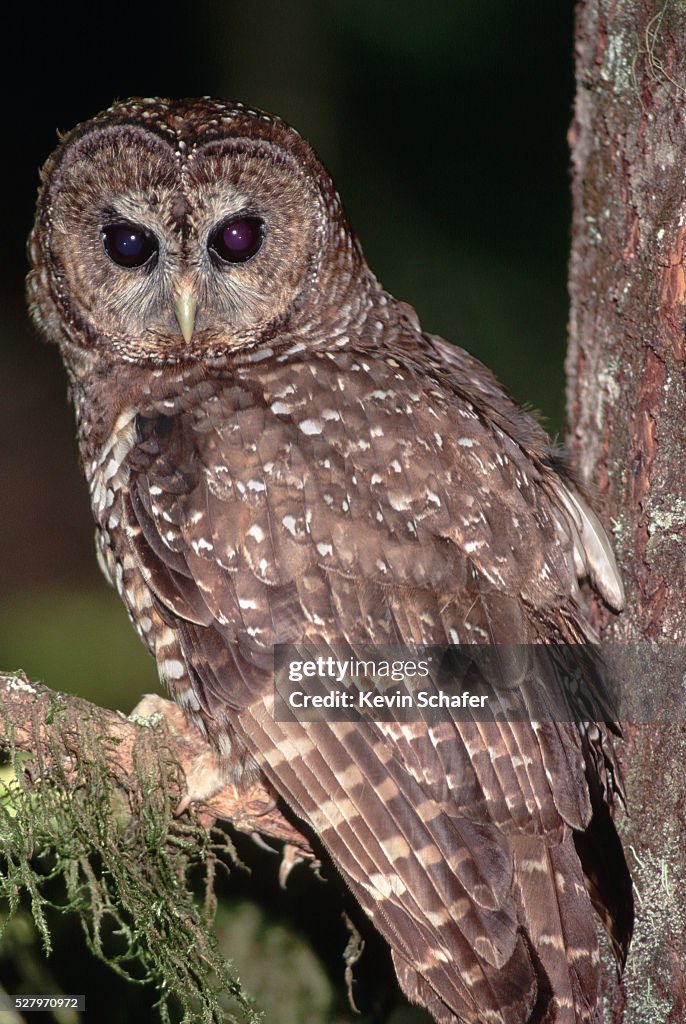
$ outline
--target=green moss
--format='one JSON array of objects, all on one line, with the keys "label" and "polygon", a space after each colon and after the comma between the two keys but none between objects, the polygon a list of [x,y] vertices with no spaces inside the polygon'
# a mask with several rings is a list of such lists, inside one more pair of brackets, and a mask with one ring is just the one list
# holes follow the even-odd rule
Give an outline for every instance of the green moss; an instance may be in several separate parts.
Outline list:
[{"label": "green moss", "polygon": [[[212,840],[199,822],[188,816],[173,816],[184,789],[179,769],[167,752],[163,732],[156,728],[138,730],[133,756],[134,774],[128,777],[119,763],[117,739],[109,736],[96,708],[89,719],[76,722],[66,714],[65,704],[56,694],[48,737],[36,745],[28,780],[25,760],[10,750],[12,773],[0,781],[0,898],[6,906],[4,933],[21,911],[21,896],[26,896],[46,955],[52,950],[49,917],[56,910],[78,915],[90,950],[132,984],[153,985],[159,996],[157,1004],[161,1021],[179,1020],[178,1007],[183,1021],[215,1023],[238,1020],[225,1012],[223,1003],[228,997],[242,1021],[254,1024],[262,1017],[252,1009],[211,931],[214,908],[213,884],[218,852],[228,850],[228,840],[219,833]],[[72,751],[74,756],[65,761],[65,750]]]}]

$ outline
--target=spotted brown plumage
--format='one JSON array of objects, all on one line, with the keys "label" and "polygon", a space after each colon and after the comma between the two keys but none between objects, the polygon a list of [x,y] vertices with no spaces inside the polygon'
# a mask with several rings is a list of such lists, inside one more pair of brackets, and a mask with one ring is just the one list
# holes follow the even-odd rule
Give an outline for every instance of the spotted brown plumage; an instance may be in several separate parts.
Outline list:
[{"label": "spotted brown plumage", "polygon": [[276,643],[551,644],[593,640],[577,581],[586,576],[610,605],[621,608],[622,588],[604,531],[541,427],[512,401],[477,359],[422,331],[413,310],[387,294],[368,269],[329,178],[305,142],[280,120],[239,105],[202,101],[132,100],[115,106],[68,134],[46,165],[30,247],[29,299],[35,322],[61,347],[75,404],[82,461],[91,492],[99,557],[174,697],[206,733],[238,786],[263,774],[278,796],[321,840],[357,900],[390,945],[400,986],[443,1024],[600,1021],[601,976],[593,906],[601,915],[622,962],[631,932],[631,885],[610,814],[618,783],[609,727],[548,721],[282,722],[275,720],[271,653]]}]

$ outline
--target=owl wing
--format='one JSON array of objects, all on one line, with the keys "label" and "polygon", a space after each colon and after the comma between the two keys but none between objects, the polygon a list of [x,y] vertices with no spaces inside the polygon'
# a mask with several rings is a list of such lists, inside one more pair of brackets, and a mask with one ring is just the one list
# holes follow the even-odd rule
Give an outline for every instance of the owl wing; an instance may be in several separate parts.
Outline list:
[{"label": "owl wing", "polygon": [[[574,835],[588,831],[596,803],[607,796],[586,781],[593,764],[584,738],[573,723],[533,722],[276,722],[273,715],[272,644],[306,640],[313,644],[507,642],[585,638],[586,630],[576,602],[575,523],[552,490],[539,486],[541,474],[504,430],[485,421],[475,406],[450,404],[408,379],[395,383],[398,367],[358,363],[317,378],[310,366],[289,367],[288,383],[225,382],[199,404],[186,394],[173,412],[152,409],[142,432],[146,438],[133,455],[122,520],[135,558],[159,612],[176,636],[196,705],[206,719],[229,723],[286,803],[317,833],[363,908],[390,944],[401,985],[409,997],[426,1005],[438,1021],[527,1021],[536,1006],[555,1006],[558,1020],[596,1020],[599,980],[595,926]],[[349,388],[342,412],[330,399],[341,371]],[[305,398],[299,406],[285,400],[286,389]],[[410,410],[412,431],[397,429]]]}]

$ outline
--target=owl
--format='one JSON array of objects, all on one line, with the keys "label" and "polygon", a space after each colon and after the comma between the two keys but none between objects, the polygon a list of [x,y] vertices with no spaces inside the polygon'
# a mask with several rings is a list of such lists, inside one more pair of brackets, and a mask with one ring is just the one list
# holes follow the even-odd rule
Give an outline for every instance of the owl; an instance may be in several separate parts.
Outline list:
[{"label": "owl", "polygon": [[607,536],[560,454],[538,423],[516,405],[480,361],[422,329],[414,310],[385,291],[368,267],[329,176],[303,138],[278,118],[240,104],[203,100],[134,99],[116,104],[64,136],[43,170],[30,251],[29,304],[35,324],[61,349],[75,409],[82,466],[90,489],[98,556],[173,697],[204,732],[237,788],[262,778],[280,804],[327,852],[353,896],[389,945],[400,987],[441,1024],[601,1021],[601,971],[595,913],[602,919],[621,965],[632,925],[631,887],[610,809],[621,793],[612,745],[613,725],[602,722],[448,718],[281,721],[274,713],[274,648],[285,643],[321,650],[379,645],[581,645],[594,640],[578,584],[586,578],[608,605],[621,610],[623,591]]}]

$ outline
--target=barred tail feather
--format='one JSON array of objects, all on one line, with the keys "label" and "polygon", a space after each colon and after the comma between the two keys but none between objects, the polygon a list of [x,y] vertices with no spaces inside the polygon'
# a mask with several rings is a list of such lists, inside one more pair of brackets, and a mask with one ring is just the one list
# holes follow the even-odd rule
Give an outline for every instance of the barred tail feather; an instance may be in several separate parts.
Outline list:
[{"label": "barred tail feather", "polygon": [[559,844],[551,847],[539,837],[519,836],[513,839],[515,862],[515,882],[521,906],[522,923],[537,957],[543,974],[541,991],[549,990],[550,999],[539,998],[539,1004],[532,1020],[545,1024],[600,1024],[602,1017],[599,1002],[601,981],[599,952],[594,914],[571,833]]}]

